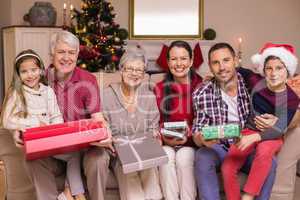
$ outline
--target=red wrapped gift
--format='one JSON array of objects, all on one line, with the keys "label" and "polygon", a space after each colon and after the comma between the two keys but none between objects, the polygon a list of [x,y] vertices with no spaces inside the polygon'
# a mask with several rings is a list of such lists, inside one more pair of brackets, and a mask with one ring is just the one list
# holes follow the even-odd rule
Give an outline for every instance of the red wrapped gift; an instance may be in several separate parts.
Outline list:
[{"label": "red wrapped gift", "polygon": [[45,126],[26,129],[23,135],[24,144],[25,148],[26,160],[32,160],[42,158],[54,155],[77,151],[83,148],[89,147],[90,143],[102,140],[107,138],[108,136],[106,129],[107,128],[103,128],[102,123],[89,120],[80,120],[76,121],[64,123]]}]

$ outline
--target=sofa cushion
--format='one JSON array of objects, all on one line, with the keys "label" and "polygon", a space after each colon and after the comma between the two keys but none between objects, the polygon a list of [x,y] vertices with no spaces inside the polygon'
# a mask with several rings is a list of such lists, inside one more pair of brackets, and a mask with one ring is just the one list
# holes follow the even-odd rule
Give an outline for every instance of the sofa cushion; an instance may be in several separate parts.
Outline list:
[{"label": "sofa cushion", "polygon": [[5,176],[4,165],[3,161],[0,161],[0,199],[5,199]]}]

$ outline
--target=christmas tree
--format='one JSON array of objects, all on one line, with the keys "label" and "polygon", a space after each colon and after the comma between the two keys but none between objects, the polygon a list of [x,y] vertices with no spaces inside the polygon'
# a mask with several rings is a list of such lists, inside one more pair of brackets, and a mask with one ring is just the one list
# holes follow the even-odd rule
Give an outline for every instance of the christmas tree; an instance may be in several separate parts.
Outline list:
[{"label": "christmas tree", "polygon": [[71,10],[71,23],[70,30],[80,39],[80,51],[78,59],[78,65],[82,68],[92,72],[98,71],[102,69],[108,71],[113,71],[115,70],[124,51],[125,40],[127,39],[128,33],[126,29],[121,28],[114,20],[116,14],[113,13],[114,9],[110,2],[103,0],[82,0],[80,11],[75,9]]}]

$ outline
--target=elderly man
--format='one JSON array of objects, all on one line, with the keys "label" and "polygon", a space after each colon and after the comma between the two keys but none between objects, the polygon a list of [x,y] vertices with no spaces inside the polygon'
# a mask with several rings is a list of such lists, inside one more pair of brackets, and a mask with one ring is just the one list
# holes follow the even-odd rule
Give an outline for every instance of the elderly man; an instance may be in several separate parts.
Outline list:
[{"label": "elderly man", "polygon": [[[77,67],[76,64],[79,52],[79,39],[71,33],[66,31],[61,31],[52,37],[51,45],[52,65],[48,68],[47,73],[49,84],[55,91],[60,109],[63,115],[64,121],[71,121],[89,118],[99,120],[103,120],[100,110],[100,94],[96,79],[92,74]],[[83,163],[84,173],[87,180],[87,187],[89,194],[91,200],[104,200],[104,195],[108,173],[109,156],[105,148],[112,148],[111,143],[111,136],[107,139],[97,143],[95,147],[91,148],[84,154]],[[58,192],[54,177],[64,171],[60,161],[52,157],[46,158],[28,162],[28,167],[35,187],[38,200],[57,200]]]}]

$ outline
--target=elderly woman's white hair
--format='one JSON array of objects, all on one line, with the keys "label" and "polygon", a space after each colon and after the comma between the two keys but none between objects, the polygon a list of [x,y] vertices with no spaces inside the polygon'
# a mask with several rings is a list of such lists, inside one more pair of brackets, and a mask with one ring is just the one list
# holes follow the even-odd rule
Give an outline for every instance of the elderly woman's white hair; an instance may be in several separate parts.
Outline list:
[{"label": "elderly woman's white hair", "polygon": [[143,49],[139,46],[135,46],[133,47],[127,48],[123,55],[122,56],[119,63],[119,69],[121,70],[126,62],[136,60],[140,60],[144,62],[145,64],[145,70],[147,66],[147,58],[144,49]]},{"label": "elderly woman's white hair", "polygon": [[51,37],[50,46],[50,51],[52,56],[54,53],[55,48],[58,43],[61,42],[65,43],[71,47],[77,50],[77,54],[79,51],[79,44],[80,46],[79,40],[75,35],[70,32],[66,31],[61,31],[55,34]]}]

